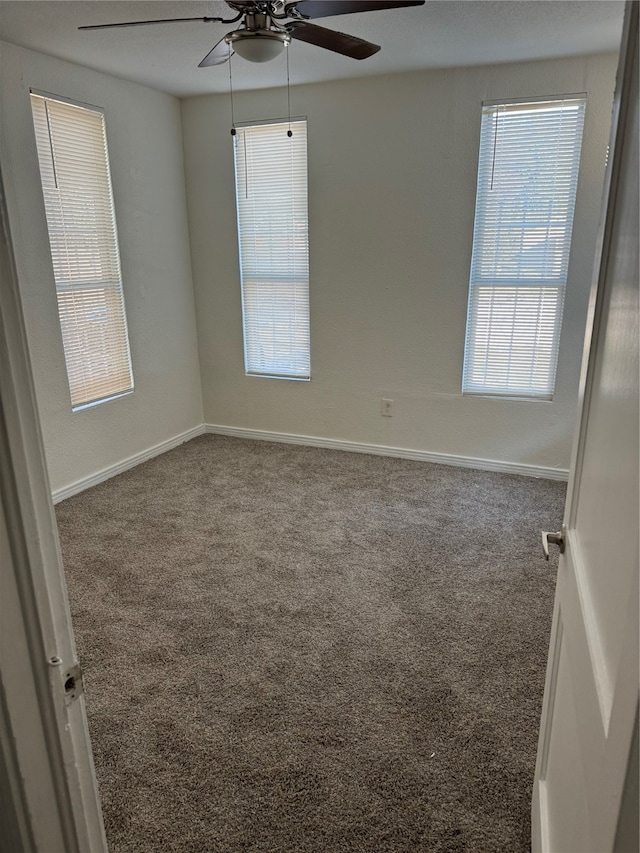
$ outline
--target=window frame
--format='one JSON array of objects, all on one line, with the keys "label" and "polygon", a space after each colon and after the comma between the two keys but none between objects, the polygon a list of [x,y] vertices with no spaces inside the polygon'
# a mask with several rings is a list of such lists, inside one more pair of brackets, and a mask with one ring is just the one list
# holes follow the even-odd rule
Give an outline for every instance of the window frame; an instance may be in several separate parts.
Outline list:
[{"label": "window frame", "polygon": [[[577,197],[583,149],[587,94],[583,92],[564,94],[489,100],[482,101],[475,207],[462,373],[462,395],[471,397],[476,396],[525,401],[552,401],[555,395],[566,289],[569,278]],[[487,152],[492,156],[492,178],[496,160],[496,144],[500,108],[504,107],[506,112],[525,112],[548,106],[559,110],[566,101],[578,110],[572,141],[570,167],[564,176],[569,183],[566,217],[552,225],[552,214],[545,221],[547,236],[552,227],[563,231],[563,245],[559,273],[553,277],[548,270],[539,275],[515,275],[511,277],[483,274],[476,257],[479,246],[483,247],[492,226],[485,228],[490,209],[486,186],[482,181],[488,170]],[[508,387],[508,383],[474,383],[471,378],[471,366],[481,346],[476,327],[482,316],[477,300],[482,299],[481,288],[494,291],[487,295],[485,304],[500,308],[497,294],[503,288],[505,297],[510,297],[506,290],[511,290],[512,314],[512,336],[523,316],[517,302],[530,287],[529,296],[538,296],[538,321],[548,310],[544,303],[549,295],[556,300],[551,324],[545,330],[552,329],[551,344],[548,350],[547,382],[544,390],[534,390],[532,379],[528,388]],[[487,112],[493,109],[496,116],[494,141],[489,152],[485,150],[488,121],[494,123]],[[532,374],[541,343],[539,339],[532,343],[528,351]],[[527,233],[526,212],[521,221],[516,220],[514,231],[520,230],[522,241]],[[510,365],[516,352],[512,338],[505,364]],[[511,200],[515,198],[511,188],[509,192],[501,194],[503,199]],[[491,330],[486,331],[486,349],[489,354]],[[553,201],[561,197],[557,194],[548,196]],[[500,233],[497,222],[494,226],[494,234]],[[499,251],[495,235],[495,252]],[[520,254],[527,250],[522,246]],[[507,303],[505,298],[502,310]]]},{"label": "window frame", "polygon": [[[105,108],[49,92],[30,87],[29,94],[41,189],[46,220],[50,254],[55,283],[58,312],[72,412],[78,412],[131,394],[135,391],[120,253],[107,134]],[[64,278],[60,261],[55,255],[52,239],[55,234],[73,235],[73,228],[64,224],[56,229],[51,222],[55,212],[48,200],[48,192],[51,188],[46,181],[44,171],[49,164],[42,159],[45,154],[38,142],[38,127],[41,120],[36,114],[35,99],[44,101],[50,150],[45,155],[50,161],[57,189],[57,181],[60,174],[50,122],[49,106],[52,102],[86,111],[100,117],[100,132],[102,144],[93,147],[95,170],[90,174],[103,182],[102,191],[95,195],[103,209],[102,220],[94,227],[79,232],[78,247],[90,233],[101,246],[93,260],[103,273],[102,265],[113,275],[88,276],[83,283],[71,273]],[[97,371],[97,349],[94,344],[82,346],[81,334],[96,333],[97,326],[88,319],[78,323],[72,334],[65,332],[64,326],[70,312],[62,309],[61,297],[86,294],[102,291],[104,308],[108,318],[105,337],[109,340],[100,353],[103,360],[112,356],[114,367],[99,379],[78,379],[78,373]],[[106,248],[111,254],[110,261],[100,253]],[[99,396],[90,396],[86,393],[93,387]],[[73,176],[80,182],[78,169]],[[98,393],[101,385],[105,393]],[[60,211],[65,204],[60,201]],[[73,250],[72,238],[69,243]]]},{"label": "window frame", "polygon": [[[234,160],[234,180],[238,245],[238,256],[240,277],[244,364],[245,376],[266,379],[278,379],[299,382],[311,382],[310,300],[309,259],[308,174],[308,126],[307,117],[303,115],[290,117],[237,122],[234,126],[233,142]],[[243,151],[243,162],[238,161],[238,148],[244,129],[281,126],[283,134],[290,129],[295,136],[296,126],[304,123],[305,144],[304,155],[304,226],[305,262],[304,275],[292,276],[286,271],[270,270],[268,274],[271,284],[293,282],[303,286],[304,294],[304,307],[306,311],[306,322],[300,336],[303,340],[306,358],[306,371],[299,374],[267,369],[261,370],[256,367],[256,359],[252,359],[250,347],[257,342],[257,337],[250,334],[249,329],[251,321],[250,317],[247,268],[249,264],[244,262],[241,202],[240,190],[242,181],[247,179],[240,174],[239,170],[246,161],[246,155]],[[295,227],[293,215],[291,227]],[[274,357],[271,366],[276,362]],[[295,359],[287,364],[292,365]],[[259,319],[259,314],[254,315]]]}]

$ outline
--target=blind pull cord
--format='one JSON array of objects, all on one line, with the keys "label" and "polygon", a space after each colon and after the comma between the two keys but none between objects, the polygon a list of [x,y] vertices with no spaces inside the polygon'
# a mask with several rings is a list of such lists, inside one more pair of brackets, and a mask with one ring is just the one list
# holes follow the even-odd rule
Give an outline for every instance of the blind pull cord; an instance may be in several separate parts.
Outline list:
[{"label": "blind pull cord", "polygon": [[494,141],[492,159],[492,166],[490,186],[489,190],[493,190],[494,184],[494,178],[496,158],[497,143],[498,129],[498,125],[500,113],[498,108],[495,115],[496,116],[494,132]]},{"label": "blind pull cord", "polygon": [[45,112],[47,124],[48,136],[50,148],[54,182],[56,189],[60,188],[59,187],[57,178],[57,174],[52,136],[50,118],[47,99],[44,99]]}]

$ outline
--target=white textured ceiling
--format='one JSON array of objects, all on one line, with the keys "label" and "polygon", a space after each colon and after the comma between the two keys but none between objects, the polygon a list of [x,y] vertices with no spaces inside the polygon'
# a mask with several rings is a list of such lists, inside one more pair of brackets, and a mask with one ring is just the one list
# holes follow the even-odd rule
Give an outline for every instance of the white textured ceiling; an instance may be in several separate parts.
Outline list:
[{"label": "white textured ceiling", "polygon": [[[497,63],[613,51],[619,46],[624,3],[612,0],[506,0],[428,0],[424,6],[319,19],[318,24],[364,38],[382,46],[381,52],[363,61],[353,60],[302,42],[293,42],[289,50],[291,84],[306,83],[413,70]],[[196,66],[214,44],[236,25],[196,22],[167,24],[100,31],[77,31],[79,25],[171,17],[206,16],[232,17],[223,0],[208,2],[197,0],[46,0],[1,0],[0,5],[0,39],[181,96],[229,91],[228,65],[202,69]],[[286,78],[286,58],[282,56],[268,64],[255,64],[233,57],[233,84],[235,89],[253,89],[284,85]]]}]

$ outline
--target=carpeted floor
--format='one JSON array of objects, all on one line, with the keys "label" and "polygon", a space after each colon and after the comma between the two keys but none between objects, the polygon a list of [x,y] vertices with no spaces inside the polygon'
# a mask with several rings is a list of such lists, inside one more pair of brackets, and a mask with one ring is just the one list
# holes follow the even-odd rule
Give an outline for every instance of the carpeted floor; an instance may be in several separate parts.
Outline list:
[{"label": "carpeted floor", "polygon": [[539,530],[560,527],[565,484],[403,460],[205,435],[58,505],[57,514],[79,655],[85,671],[87,710],[111,852],[385,853],[529,850],[529,810],[557,563],[542,560]]}]

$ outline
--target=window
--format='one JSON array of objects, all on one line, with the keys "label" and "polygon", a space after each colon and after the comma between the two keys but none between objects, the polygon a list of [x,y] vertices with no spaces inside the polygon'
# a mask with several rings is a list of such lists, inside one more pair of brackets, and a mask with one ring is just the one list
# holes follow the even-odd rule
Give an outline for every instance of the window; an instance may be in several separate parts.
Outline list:
[{"label": "window", "polygon": [[307,193],[307,140],[305,119],[290,122],[292,135],[288,137],[289,121],[238,127],[234,140],[236,189],[244,336],[245,370],[248,375],[305,380],[310,378],[309,303]]},{"label": "window", "polygon": [[584,96],[568,96],[562,99],[483,105],[463,381],[463,393],[471,393],[550,399],[553,395],[572,230],[586,100]]},{"label": "window", "polygon": [[31,101],[62,336],[73,411],[133,391],[133,385],[108,156],[104,116],[100,109],[81,106],[32,92]]}]

